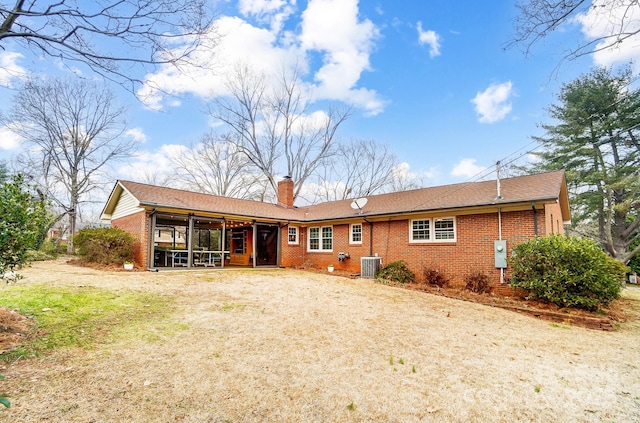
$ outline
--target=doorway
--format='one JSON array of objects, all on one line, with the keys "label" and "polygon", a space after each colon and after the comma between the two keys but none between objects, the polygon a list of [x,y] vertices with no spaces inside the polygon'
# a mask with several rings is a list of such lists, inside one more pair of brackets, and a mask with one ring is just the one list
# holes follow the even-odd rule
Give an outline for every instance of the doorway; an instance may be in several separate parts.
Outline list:
[{"label": "doorway", "polygon": [[276,266],[278,258],[278,247],[279,225],[256,224],[256,266]]}]

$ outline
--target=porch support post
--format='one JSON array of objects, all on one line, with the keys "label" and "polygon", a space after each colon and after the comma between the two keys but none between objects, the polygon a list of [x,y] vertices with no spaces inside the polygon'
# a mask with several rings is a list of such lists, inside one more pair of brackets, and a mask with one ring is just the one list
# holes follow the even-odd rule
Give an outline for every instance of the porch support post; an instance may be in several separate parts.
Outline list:
[{"label": "porch support post", "polygon": [[224,268],[225,259],[226,255],[225,251],[227,250],[226,239],[226,220],[224,216],[222,218],[222,223],[221,240],[220,244],[221,248],[221,268]]},{"label": "porch support post", "polygon": [[188,229],[187,234],[188,232],[187,249],[187,268],[192,268],[193,252],[192,253],[193,246],[194,220],[194,216],[190,214],[188,216]]},{"label": "porch support post", "polygon": [[[282,249],[282,228],[281,224],[278,224],[277,229],[277,239],[276,252],[277,250],[276,257],[276,266],[280,267],[282,262],[281,263]],[[288,228],[288,223],[286,227]]]},{"label": "porch support post", "polygon": [[257,234],[257,223],[254,219],[253,221],[252,242],[252,251],[251,255],[252,259],[252,267],[256,268],[256,254]]},{"label": "porch support post", "polygon": [[156,226],[156,209],[151,211],[149,218],[149,231],[147,243],[147,269],[156,270],[155,261],[155,247],[154,242]]}]

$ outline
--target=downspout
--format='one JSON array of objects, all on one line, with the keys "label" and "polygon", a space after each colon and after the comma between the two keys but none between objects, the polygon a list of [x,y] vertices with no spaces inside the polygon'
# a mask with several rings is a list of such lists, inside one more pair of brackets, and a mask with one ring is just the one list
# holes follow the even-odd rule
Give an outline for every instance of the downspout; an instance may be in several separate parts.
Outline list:
[{"label": "downspout", "polygon": [[[496,201],[502,200],[503,198],[501,194],[501,167],[500,169],[501,162],[497,160],[496,167],[496,172],[497,192]],[[501,213],[501,209],[502,208],[498,207],[498,214],[499,236],[499,241],[502,241],[502,226]],[[500,284],[504,284],[505,275],[503,266],[500,269]],[[495,250],[494,253],[495,255]]]},{"label": "downspout", "polygon": [[[503,237],[502,232],[502,226],[501,213],[501,209],[499,206],[498,211],[498,215],[499,235],[499,239],[501,242]],[[504,268],[500,267],[500,284],[504,284],[505,277]]]},{"label": "downspout", "polygon": [[534,218],[534,234],[537,238],[538,234],[538,231],[537,210],[535,206],[535,203],[532,203],[532,207]]},{"label": "downspout", "polygon": [[149,215],[149,237],[147,247],[147,270],[156,272],[159,270],[155,267],[154,258],[154,242],[153,242],[155,231],[155,220],[156,222],[155,214],[157,213],[157,209],[154,208]]}]

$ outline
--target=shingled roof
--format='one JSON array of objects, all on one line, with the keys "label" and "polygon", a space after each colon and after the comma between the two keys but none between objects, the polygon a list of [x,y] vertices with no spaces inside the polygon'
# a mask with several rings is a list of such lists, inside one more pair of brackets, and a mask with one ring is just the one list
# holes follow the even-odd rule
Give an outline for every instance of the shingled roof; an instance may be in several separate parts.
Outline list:
[{"label": "shingled roof", "polygon": [[560,202],[564,221],[569,220],[569,210],[564,170],[545,173],[501,179],[501,196],[497,198],[497,181],[469,182],[370,196],[361,213],[351,208],[352,200],[342,200],[295,208],[288,208],[273,204],[211,195],[126,181],[118,181],[103,211],[103,218],[109,219],[115,207],[120,194],[124,188],[139,202],[139,206],[150,209],[169,209],[219,214],[231,217],[247,217],[261,219],[307,222],[348,219],[358,216],[368,217],[471,208],[487,206],[504,206],[522,204]]}]

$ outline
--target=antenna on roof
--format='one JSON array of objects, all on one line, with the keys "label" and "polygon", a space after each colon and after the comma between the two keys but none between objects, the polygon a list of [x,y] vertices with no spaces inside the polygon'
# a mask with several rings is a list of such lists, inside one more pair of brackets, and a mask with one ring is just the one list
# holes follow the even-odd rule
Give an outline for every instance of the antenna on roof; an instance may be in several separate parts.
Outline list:
[{"label": "antenna on roof", "polygon": [[500,200],[504,197],[501,196],[501,186],[500,177],[501,179],[500,168],[501,162],[497,160],[496,165],[497,185],[497,195],[496,200]]},{"label": "antenna on roof", "polygon": [[363,212],[362,208],[365,206],[368,200],[367,198],[360,198],[353,200],[351,204],[351,208],[355,210],[358,209],[360,214],[364,213]]}]

